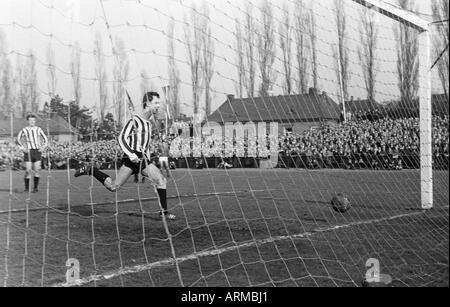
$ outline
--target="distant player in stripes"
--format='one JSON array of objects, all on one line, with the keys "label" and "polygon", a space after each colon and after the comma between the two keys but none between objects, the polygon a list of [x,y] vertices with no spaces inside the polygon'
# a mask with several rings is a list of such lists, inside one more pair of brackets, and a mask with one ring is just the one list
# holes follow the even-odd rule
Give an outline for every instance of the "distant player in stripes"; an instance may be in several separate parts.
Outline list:
[{"label": "distant player in stripes", "polygon": [[17,136],[17,141],[24,154],[24,159],[26,170],[24,181],[25,181],[25,192],[30,192],[30,181],[33,174],[34,176],[34,184],[33,193],[38,192],[38,188],[40,176],[39,172],[41,169],[42,152],[48,145],[48,140],[42,129],[36,125],[36,119],[35,115],[28,115],[27,119],[29,126],[22,129]]},{"label": "distant player in stripes", "polygon": [[164,213],[167,219],[176,219],[175,215],[168,213],[167,204],[167,180],[163,175],[159,167],[159,161],[158,156],[150,153],[150,144],[152,140],[152,124],[150,119],[156,115],[160,106],[159,98],[159,94],[155,92],[149,92],[144,96],[143,103],[143,111],[141,115],[134,115],[123,128],[118,137],[118,142],[120,147],[124,153],[122,160],[122,165],[114,181],[109,175],[102,172],[97,168],[93,168],[84,166],[76,170],[75,177],[86,175],[91,175],[106,187],[109,191],[114,192],[120,189],[127,181],[131,175],[135,175],[140,173],[145,177],[149,179],[150,183],[156,187],[161,206]]}]

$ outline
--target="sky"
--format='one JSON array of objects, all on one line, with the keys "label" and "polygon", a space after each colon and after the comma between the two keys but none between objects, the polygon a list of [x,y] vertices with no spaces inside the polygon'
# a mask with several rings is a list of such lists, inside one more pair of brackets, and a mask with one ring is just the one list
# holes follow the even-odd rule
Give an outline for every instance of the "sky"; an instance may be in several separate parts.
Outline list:
[{"label": "sky", "polygon": [[[183,42],[184,16],[189,14],[193,4],[200,5],[202,1],[197,0],[1,0],[0,5],[0,27],[6,33],[8,56],[13,63],[20,57],[26,57],[28,50],[32,50],[38,61],[37,65],[41,105],[49,99],[46,52],[49,45],[54,51],[57,70],[57,93],[67,101],[74,98],[70,70],[70,61],[73,42],[79,42],[82,50],[81,66],[82,84],[82,94],[81,105],[91,108],[99,105],[98,83],[95,76],[94,47],[93,43],[96,32],[102,34],[108,77],[109,97],[111,102],[114,60],[109,34],[113,39],[120,37],[125,43],[130,64],[130,72],[126,86],[134,101],[141,101],[141,73],[145,70],[149,78],[149,87],[159,91],[168,83],[167,62],[167,24],[171,17],[175,20],[175,55],[182,83],[180,97],[182,104],[182,112],[188,115],[192,114],[190,70],[187,64],[186,47]],[[235,64],[234,35],[234,19],[242,17],[246,2],[254,7],[254,20],[259,25],[261,20],[258,0],[205,0],[211,12],[212,32],[215,44],[214,68],[216,72],[212,81],[213,111],[226,100],[226,94],[234,94],[237,80],[237,68]],[[332,49],[337,42],[333,11],[333,0],[320,0],[313,3],[318,33],[319,90],[325,92],[338,102],[337,80]],[[377,101],[388,101],[398,98],[395,41],[392,29],[393,23],[387,17],[381,16],[376,20],[380,30],[377,57]],[[365,98],[366,92],[357,54],[360,33],[359,16],[360,5],[345,0],[348,23],[348,45],[350,61],[350,96]],[[277,59],[273,67],[279,72],[273,91],[274,95],[282,94],[283,76],[282,57],[277,36]],[[295,0],[271,0],[275,16],[275,22],[281,22],[283,2],[292,8]],[[430,0],[419,0],[417,9],[424,14],[430,14]],[[435,72],[433,78],[433,92],[439,92],[439,82]],[[109,111],[114,112],[114,105],[110,103]],[[105,26],[108,22],[110,29]]]}]

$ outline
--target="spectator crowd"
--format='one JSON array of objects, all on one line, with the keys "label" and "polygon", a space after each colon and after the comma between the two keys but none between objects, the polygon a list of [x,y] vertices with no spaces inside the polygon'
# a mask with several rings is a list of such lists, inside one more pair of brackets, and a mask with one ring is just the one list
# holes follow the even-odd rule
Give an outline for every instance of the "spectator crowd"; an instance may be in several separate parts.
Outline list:
[{"label": "spectator crowd", "polygon": [[[328,167],[388,169],[417,168],[421,165],[419,158],[420,153],[419,122],[418,118],[396,119],[382,118],[376,121],[365,119],[350,121],[333,126],[320,127],[306,132],[302,135],[285,137],[280,144],[281,154],[284,158],[283,161],[296,160],[308,168],[328,168]],[[443,118],[437,117],[433,119],[433,160],[436,166],[448,168],[449,141],[449,123],[448,116]]]},{"label": "spectator crowd", "polygon": [[[271,146],[278,146],[278,167],[297,168],[347,168],[392,169],[415,168],[420,167],[420,157],[419,120],[415,118],[394,119],[382,118],[375,120],[370,120],[365,117],[357,120],[344,122],[334,125],[328,125],[309,130],[297,135],[293,134],[280,137]],[[265,147],[259,145],[257,140],[246,139],[222,140],[211,138],[205,138],[201,144],[196,140],[190,139],[180,142],[180,138],[174,140],[168,139],[170,146],[170,156],[174,161],[178,160],[202,158],[216,158],[218,166],[226,158],[226,162],[232,164],[233,159],[250,158],[264,159],[270,155],[270,146]],[[51,141],[47,149],[43,154],[43,161],[44,167],[59,168],[75,167],[84,162],[95,161],[101,168],[114,168],[120,160],[122,153],[116,141],[79,142],[64,144]],[[433,118],[433,162],[436,167],[448,169],[449,151],[449,118],[446,116]],[[6,169],[12,156],[12,167],[18,169],[22,167],[23,154],[14,143],[5,142],[0,144],[0,168]],[[157,151],[162,138],[156,138],[152,151]]]}]

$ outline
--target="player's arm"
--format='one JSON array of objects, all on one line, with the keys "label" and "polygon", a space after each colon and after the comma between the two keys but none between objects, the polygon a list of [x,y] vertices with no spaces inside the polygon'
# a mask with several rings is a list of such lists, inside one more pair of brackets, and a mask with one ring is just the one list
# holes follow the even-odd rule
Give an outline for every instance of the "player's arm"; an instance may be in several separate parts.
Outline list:
[{"label": "player's arm", "polygon": [[40,147],[43,149],[47,147],[48,145],[48,139],[47,137],[41,128],[39,128],[39,132],[40,138],[41,136],[44,141],[44,144]]},{"label": "player's arm", "polygon": [[22,142],[22,138],[24,133],[24,129],[22,129],[18,134],[17,139],[17,143],[22,151],[25,151],[25,148]]},{"label": "player's arm", "polygon": [[133,151],[129,142],[129,136],[133,134],[135,129],[135,125],[134,118],[130,119],[127,123],[122,129],[118,137],[118,139],[119,145],[122,151],[129,157],[132,162],[139,162],[139,160],[137,156]]}]

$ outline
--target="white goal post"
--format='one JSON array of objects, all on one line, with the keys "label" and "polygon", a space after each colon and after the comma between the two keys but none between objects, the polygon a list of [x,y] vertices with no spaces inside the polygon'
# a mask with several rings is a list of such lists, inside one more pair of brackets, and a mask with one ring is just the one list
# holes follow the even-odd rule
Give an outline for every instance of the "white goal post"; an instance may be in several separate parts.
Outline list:
[{"label": "white goal post", "polygon": [[431,209],[433,206],[433,176],[432,153],[432,105],[431,100],[432,94],[431,87],[431,50],[432,46],[430,37],[431,35],[431,23],[410,12],[404,10],[386,2],[381,0],[351,0],[370,9],[372,9],[399,22],[409,26],[419,31],[419,51],[420,57],[419,80],[419,97],[420,119],[420,158],[421,180],[421,203],[422,209]]}]

